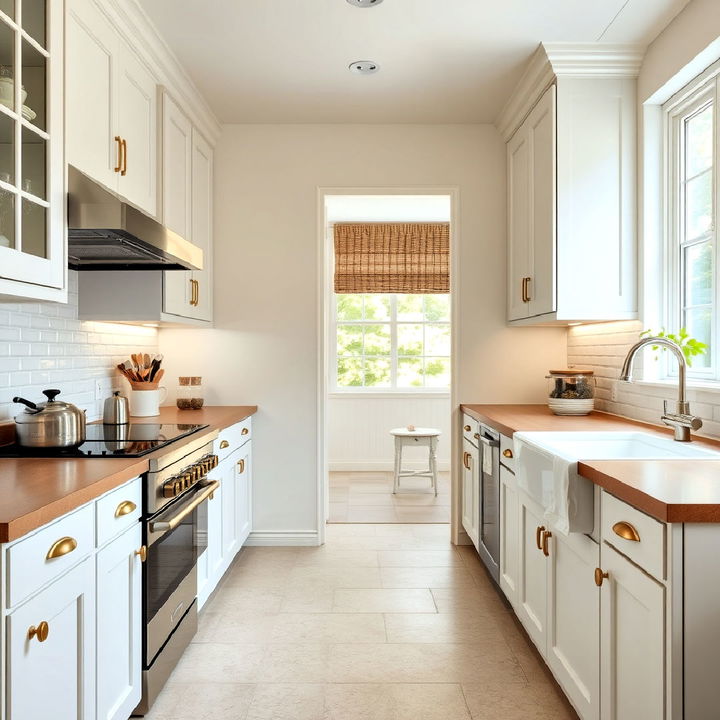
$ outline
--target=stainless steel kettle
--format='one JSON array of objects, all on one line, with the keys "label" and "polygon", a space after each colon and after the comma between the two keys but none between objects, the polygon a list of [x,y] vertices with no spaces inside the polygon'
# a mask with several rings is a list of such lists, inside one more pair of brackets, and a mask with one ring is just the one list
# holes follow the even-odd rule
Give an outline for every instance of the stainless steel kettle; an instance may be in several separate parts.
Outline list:
[{"label": "stainless steel kettle", "polygon": [[38,448],[70,448],[82,444],[86,438],[86,419],[85,412],[72,404],[55,400],[61,391],[56,389],[43,390],[48,402],[37,404],[20,397],[14,397],[13,402],[25,405],[25,410],[15,417],[17,442],[23,447]]}]

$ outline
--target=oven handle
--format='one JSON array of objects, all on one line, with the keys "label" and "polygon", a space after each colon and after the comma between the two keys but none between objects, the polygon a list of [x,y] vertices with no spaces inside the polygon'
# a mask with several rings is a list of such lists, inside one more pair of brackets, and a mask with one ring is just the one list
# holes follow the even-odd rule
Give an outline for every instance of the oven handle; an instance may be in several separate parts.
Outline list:
[{"label": "oven handle", "polygon": [[189,515],[200,505],[212,495],[220,486],[219,480],[212,480],[199,491],[192,501],[168,521],[155,521],[149,523],[149,531],[152,533],[173,530]]}]

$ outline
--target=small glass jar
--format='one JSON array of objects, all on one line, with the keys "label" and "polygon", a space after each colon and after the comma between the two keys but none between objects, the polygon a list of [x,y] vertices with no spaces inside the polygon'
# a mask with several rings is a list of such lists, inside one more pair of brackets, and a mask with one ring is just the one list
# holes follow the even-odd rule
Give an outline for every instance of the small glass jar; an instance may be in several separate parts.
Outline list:
[{"label": "small glass jar", "polygon": [[550,370],[548,377],[548,406],[555,415],[586,415],[594,409],[594,401],[596,384],[593,370],[568,369],[566,370]]},{"label": "small glass jar", "polygon": [[176,396],[176,404],[179,410],[187,410],[192,409],[192,400],[191,377],[188,376],[178,377],[178,386]]},{"label": "small glass jar", "polygon": [[191,409],[201,409],[204,403],[204,390],[202,384],[202,377],[198,376],[194,376],[190,378],[191,398]]}]

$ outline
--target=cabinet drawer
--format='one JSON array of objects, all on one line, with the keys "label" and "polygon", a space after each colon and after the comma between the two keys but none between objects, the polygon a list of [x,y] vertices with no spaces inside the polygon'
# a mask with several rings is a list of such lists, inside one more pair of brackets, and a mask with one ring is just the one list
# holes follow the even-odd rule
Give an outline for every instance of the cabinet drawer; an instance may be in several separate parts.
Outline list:
[{"label": "cabinet drawer", "polygon": [[648,573],[661,580],[665,579],[666,537],[666,525],[658,521],[606,492],[602,492],[601,505],[601,533],[602,539],[633,561]]},{"label": "cabinet drawer", "polygon": [[[94,505],[89,504],[41,529],[7,548],[6,553],[7,569],[7,607],[12,607],[86,557],[93,551],[95,538],[94,523]],[[47,557],[53,548],[55,557]]]},{"label": "cabinet drawer", "polygon": [[500,462],[513,473],[515,472],[514,447],[513,440],[501,434],[500,437]]},{"label": "cabinet drawer", "polygon": [[95,504],[96,518],[97,546],[101,546],[110,539],[140,520],[142,505],[142,482],[139,477],[117,488],[98,499]]},{"label": "cabinet drawer", "polygon": [[463,437],[473,444],[478,446],[479,438],[479,422],[466,414],[463,414]]},{"label": "cabinet drawer", "polygon": [[251,439],[251,418],[249,417],[244,420],[220,431],[219,435],[214,444],[214,452],[221,461],[247,441]]}]

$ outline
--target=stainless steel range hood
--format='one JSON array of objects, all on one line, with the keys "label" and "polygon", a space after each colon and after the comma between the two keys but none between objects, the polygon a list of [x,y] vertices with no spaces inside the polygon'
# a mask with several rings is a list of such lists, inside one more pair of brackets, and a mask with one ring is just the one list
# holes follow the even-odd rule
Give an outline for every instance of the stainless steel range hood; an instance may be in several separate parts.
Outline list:
[{"label": "stainless steel range hood", "polygon": [[75,168],[68,166],[68,262],[71,269],[82,270],[199,270],[203,268],[203,251],[146,214],[138,210]]}]

